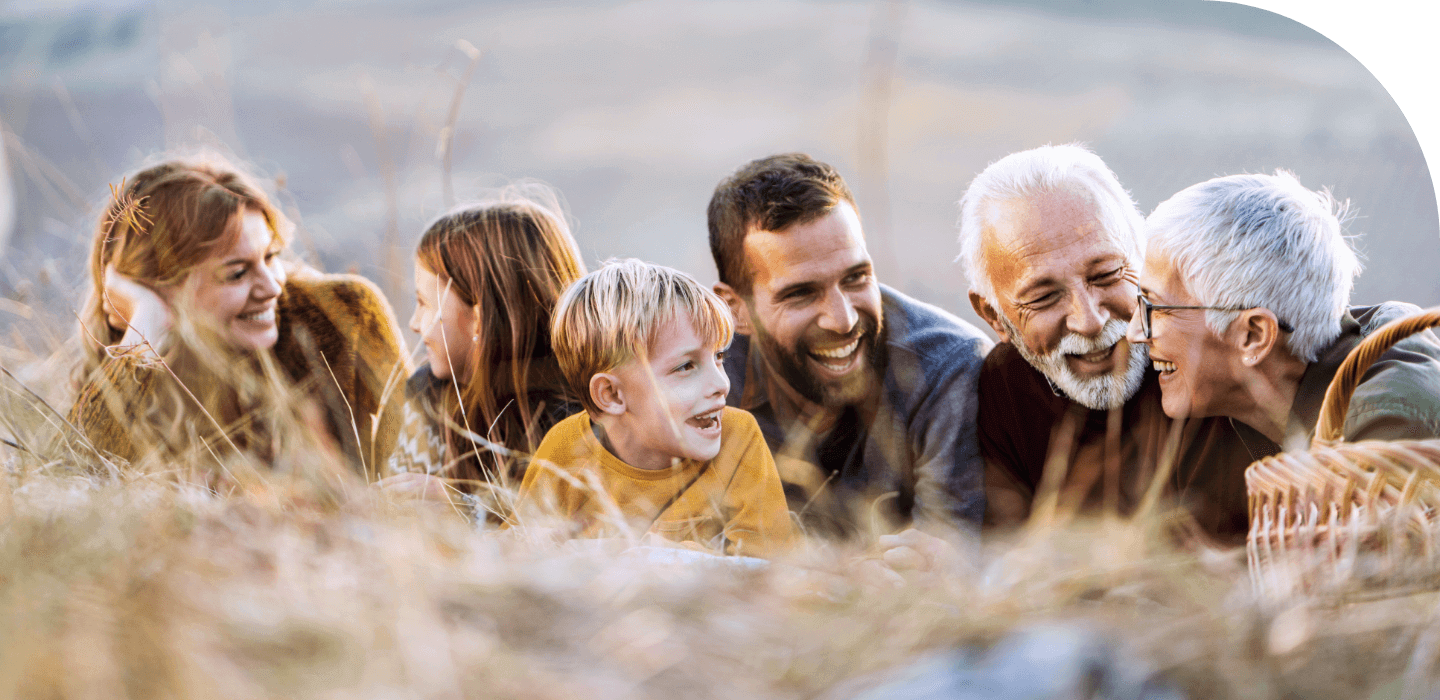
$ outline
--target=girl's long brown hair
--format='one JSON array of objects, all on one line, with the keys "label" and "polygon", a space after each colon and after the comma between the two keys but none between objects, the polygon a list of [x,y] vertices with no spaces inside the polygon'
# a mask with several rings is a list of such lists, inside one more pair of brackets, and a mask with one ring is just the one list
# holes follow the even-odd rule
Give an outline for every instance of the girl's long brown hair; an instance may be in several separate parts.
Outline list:
[{"label": "girl's long brown hair", "polygon": [[[537,404],[561,399],[565,389],[551,350],[549,330],[554,307],[565,288],[586,273],[575,242],[568,229],[553,191],[533,185],[524,189],[510,188],[492,201],[459,209],[436,220],[421,237],[416,254],[418,262],[476,312],[478,338],[465,364],[469,371],[465,382],[455,377],[441,394],[440,417],[511,448],[533,453],[543,435],[544,427],[536,425],[542,411],[555,408]],[[459,460],[453,476],[463,481],[486,479],[504,481],[519,475],[488,465],[476,455]],[[445,426],[441,426],[452,458],[471,453],[477,448]]]}]

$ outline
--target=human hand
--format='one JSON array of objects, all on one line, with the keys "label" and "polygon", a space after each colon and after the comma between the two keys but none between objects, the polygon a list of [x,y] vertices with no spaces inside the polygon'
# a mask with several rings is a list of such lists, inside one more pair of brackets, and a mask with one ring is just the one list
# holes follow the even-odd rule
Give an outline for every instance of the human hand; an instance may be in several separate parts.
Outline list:
[{"label": "human hand", "polygon": [[449,490],[443,480],[433,475],[415,472],[408,472],[388,477],[375,482],[374,486],[392,497],[405,498],[429,502],[450,503]]},{"label": "human hand", "polygon": [[879,538],[878,544],[882,551],[882,559],[886,565],[897,571],[912,571],[922,573],[937,573],[954,567],[960,563],[960,555],[950,543],[945,540],[912,528],[895,535],[884,535]]},{"label": "human hand", "polygon": [[135,345],[147,341],[157,347],[170,328],[172,316],[169,304],[156,290],[130,277],[118,272],[113,264],[106,267],[104,278],[103,299],[103,309],[108,323],[112,328],[125,330],[121,345]]},{"label": "human hand", "polygon": [[892,568],[882,561],[874,559],[860,559],[855,561],[851,570],[858,581],[866,587],[877,590],[882,590],[904,587],[906,580]]}]

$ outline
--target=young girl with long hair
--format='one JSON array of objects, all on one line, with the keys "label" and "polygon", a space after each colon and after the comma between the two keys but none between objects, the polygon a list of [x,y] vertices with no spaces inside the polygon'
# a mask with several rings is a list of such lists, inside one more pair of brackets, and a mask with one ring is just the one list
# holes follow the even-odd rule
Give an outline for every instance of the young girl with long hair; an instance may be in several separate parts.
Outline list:
[{"label": "young girl with long hair", "polygon": [[422,336],[428,360],[409,380],[404,436],[392,459],[393,484],[434,493],[436,477],[447,478],[479,516],[502,521],[510,511],[510,496],[519,485],[526,461],[487,447],[486,440],[523,455],[533,451],[550,427],[580,408],[568,395],[550,345],[549,328],[553,310],[563,290],[586,272],[553,190],[532,185],[508,188],[490,201],[460,208],[431,223],[418,244],[415,261],[417,305],[409,327]]},{"label": "young girl with long hair", "polygon": [[157,460],[162,468],[214,457],[223,465],[237,453],[269,463],[281,456],[287,440],[309,438],[371,479],[386,462],[398,436],[403,400],[398,385],[410,370],[393,311],[373,283],[354,275],[325,275],[282,259],[291,226],[254,182],[221,157],[169,160],[134,174],[116,189],[93,238],[90,267],[93,288],[81,316],[87,351],[82,362],[81,387],[69,417],[98,455],[111,465]]}]

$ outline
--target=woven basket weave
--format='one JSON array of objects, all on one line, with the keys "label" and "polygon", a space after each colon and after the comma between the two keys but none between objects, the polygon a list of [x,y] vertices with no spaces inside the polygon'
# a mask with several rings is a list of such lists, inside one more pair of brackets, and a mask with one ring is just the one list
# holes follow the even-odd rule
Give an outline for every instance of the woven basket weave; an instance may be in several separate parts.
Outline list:
[{"label": "woven basket weave", "polygon": [[1299,591],[1353,587],[1376,581],[1394,582],[1421,574],[1436,574],[1440,551],[1440,440],[1343,442],[1343,422],[1359,379],[1376,359],[1403,338],[1440,324],[1440,307],[1389,323],[1374,332],[1350,353],[1328,387],[1310,449],[1306,452],[1288,452],[1262,459],[1249,466],[1245,472],[1250,523],[1246,546],[1252,580],[1261,595],[1283,596]]}]

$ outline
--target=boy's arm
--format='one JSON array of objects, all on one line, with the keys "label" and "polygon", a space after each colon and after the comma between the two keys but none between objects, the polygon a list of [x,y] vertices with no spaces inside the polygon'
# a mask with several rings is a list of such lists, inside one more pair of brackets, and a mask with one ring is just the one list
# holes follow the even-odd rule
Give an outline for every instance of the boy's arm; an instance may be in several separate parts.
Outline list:
[{"label": "boy's arm", "polygon": [[730,515],[724,527],[725,553],[762,557],[773,556],[789,549],[795,544],[795,535],[782,486],[771,452],[754,418],[747,412],[733,409],[742,426],[733,437],[742,444],[731,482],[726,491],[724,511]]}]

